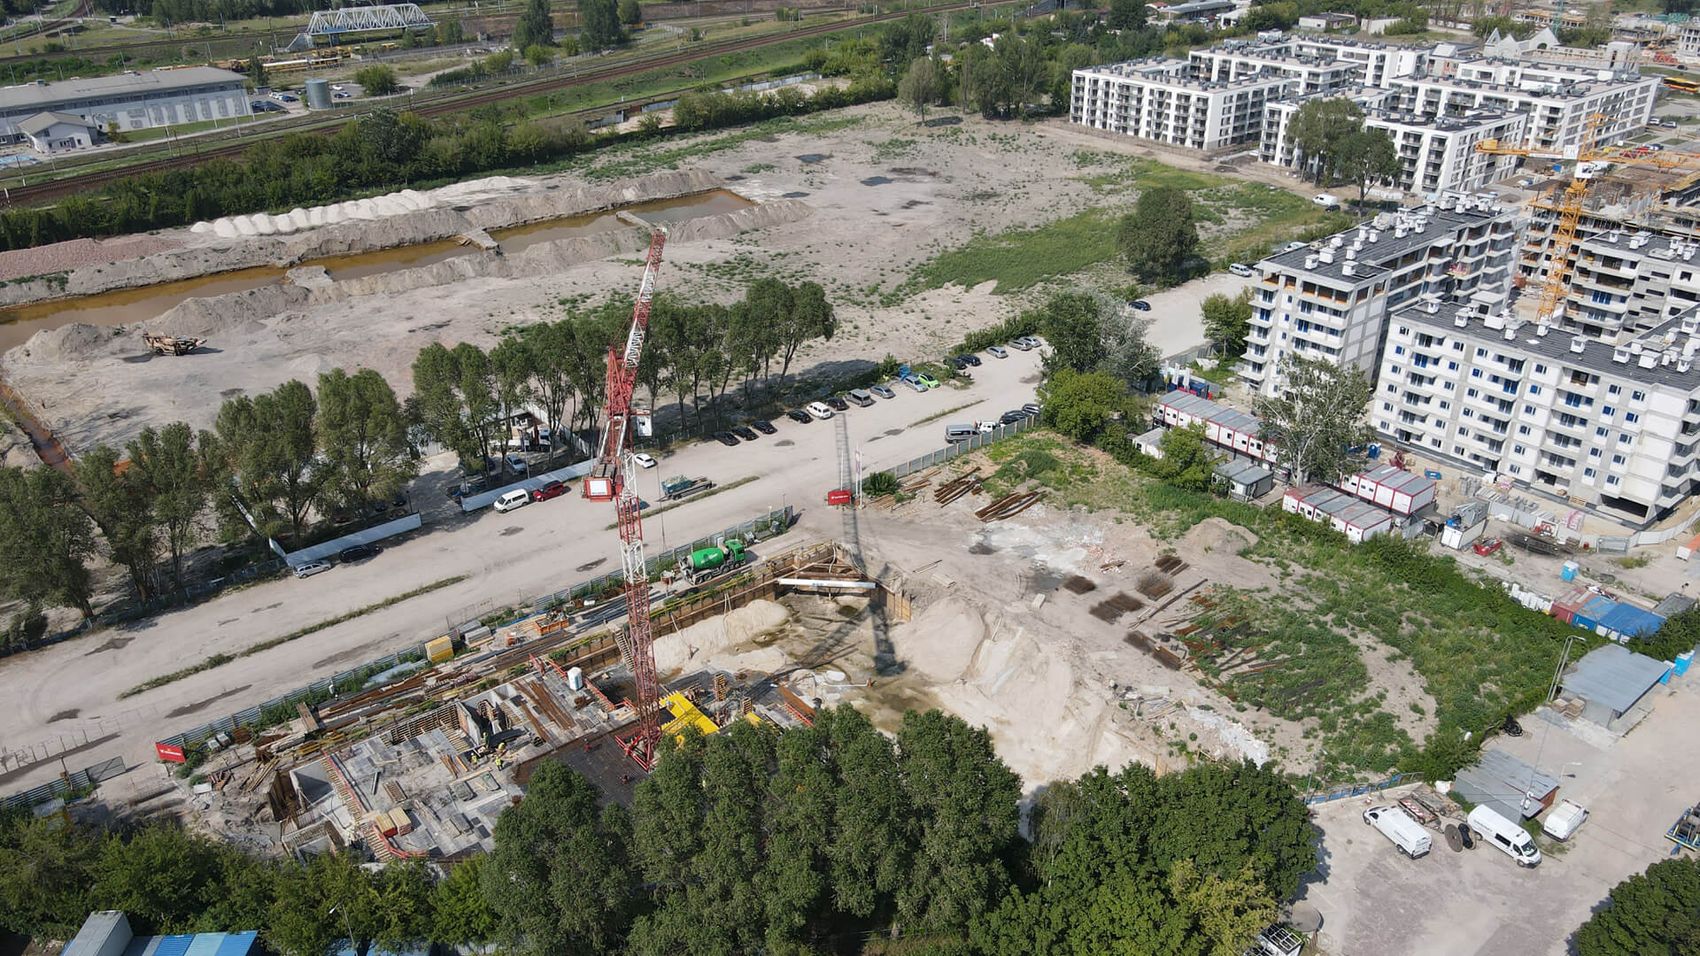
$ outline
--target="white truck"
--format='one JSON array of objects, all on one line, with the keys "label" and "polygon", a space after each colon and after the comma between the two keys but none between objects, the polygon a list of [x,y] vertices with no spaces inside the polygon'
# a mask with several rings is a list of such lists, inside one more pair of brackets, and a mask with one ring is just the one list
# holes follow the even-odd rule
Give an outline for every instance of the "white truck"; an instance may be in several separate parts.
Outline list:
[{"label": "white truck", "polygon": [[1483,842],[1496,847],[1509,856],[1521,867],[1532,868],[1541,863],[1542,855],[1529,834],[1522,826],[1487,806],[1477,806],[1467,815],[1467,823]]},{"label": "white truck", "polygon": [[1370,808],[1363,813],[1364,822],[1374,827],[1391,841],[1410,858],[1415,859],[1427,855],[1432,846],[1432,840],[1427,830],[1397,806],[1388,805]]},{"label": "white truck", "polygon": [[1586,820],[1588,816],[1587,809],[1569,800],[1564,800],[1548,811],[1542,825],[1542,831],[1555,840],[1564,841],[1573,835]]}]

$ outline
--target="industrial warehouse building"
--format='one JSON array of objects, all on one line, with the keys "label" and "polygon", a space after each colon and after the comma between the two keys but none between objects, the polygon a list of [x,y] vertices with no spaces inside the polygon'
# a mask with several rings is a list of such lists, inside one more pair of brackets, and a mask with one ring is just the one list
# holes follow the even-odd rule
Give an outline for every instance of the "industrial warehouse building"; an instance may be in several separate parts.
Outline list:
[{"label": "industrial warehouse building", "polygon": [[146,128],[245,117],[251,114],[242,76],[234,72],[208,67],[191,67],[50,83],[39,82],[0,89],[0,142],[13,143],[27,140],[29,127],[40,127],[42,120],[29,121],[44,114],[78,117],[101,130],[133,131]]}]

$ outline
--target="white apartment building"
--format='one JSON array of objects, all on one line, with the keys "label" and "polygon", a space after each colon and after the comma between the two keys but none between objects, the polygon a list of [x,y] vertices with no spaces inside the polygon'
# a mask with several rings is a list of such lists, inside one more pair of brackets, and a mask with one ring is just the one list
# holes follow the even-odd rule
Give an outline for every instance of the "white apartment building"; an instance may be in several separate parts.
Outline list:
[{"label": "white apartment building", "polygon": [[1614,230],[1581,240],[1578,244],[1567,296],[1552,320],[1565,326],[1565,330],[1610,343],[1664,324],[1670,319],[1693,310],[1700,302],[1700,262],[1695,261],[1700,242],[1655,235],[1651,232]]},{"label": "white apartment building", "polygon": [[1265,107],[1270,100],[1282,96],[1290,81],[1280,76],[1258,76],[1232,81],[1201,80],[1190,76],[1186,60],[1145,60],[1074,70],[1070,110],[1071,121],[1091,128],[1206,151],[1257,141],[1261,134]]},{"label": "white apartment building", "polygon": [[1238,372],[1244,384],[1263,395],[1277,395],[1283,386],[1279,365],[1287,355],[1318,357],[1374,375],[1379,360],[1387,315],[1425,296],[1492,310],[1503,309],[1509,288],[1515,241],[1514,214],[1494,203],[1444,195],[1438,203],[1394,214],[1380,214],[1375,220],[1312,245],[1266,258],[1257,265],[1261,280],[1254,286],[1251,331]]},{"label": "white apartment building", "polygon": [[1224,82],[1256,77],[1278,76],[1293,81],[1286,87],[1288,96],[1305,96],[1343,91],[1361,84],[1362,66],[1326,57],[1288,53],[1290,45],[1255,45],[1242,41],[1227,41],[1218,46],[1190,52],[1188,63],[1190,75],[1202,79]]},{"label": "white apartment building", "polygon": [[[1441,117],[1460,116],[1474,110],[1488,109],[1527,115],[1523,143],[1537,149],[1558,152],[1579,147],[1588,128],[1589,118],[1598,113],[1606,118],[1596,133],[1598,142],[1607,143],[1623,139],[1644,127],[1651,119],[1660,82],[1659,78],[1597,71],[1606,75],[1607,79],[1573,80],[1558,85],[1547,77],[1558,69],[1550,66],[1514,65],[1514,71],[1505,74],[1512,82],[1476,80],[1458,76],[1447,78],[1424,76],[1399,80],[1399,109],[1410,114]],[[1468,73],[1467,64],[1460,64],[1460,70]]]},{"label": "white apartment building", "polygon": [[1360,82],[1369,87],[1392,88],[1400,79],[1421,74],[1428,69],[1432,53],[1427,49],[1391,44],[1368,42],[1339,37],[1295,36],[1290,41],[1295,54],[1331,58],[1358,66],[1363,70]]},{"label": "white apartment building", "polygon": [[[1485,140],[1521,141],[1526,123],[1525,115],[1492,110],[1475,110],[1456,117],[1429,117],[1407,114],[1387,106],[1397,100],[1395,91],[1365,90],[1351,97],[1365,112],[1364,127],[1384,131],[1395,146],[1402,168],[1390,185],[1422,196],[1447,192],[1477,192],[1510,175],[1516,168],[1517,158],[1477,152],[1476,145]],[[1265,162],[1297,169],[1301,164],[1288,130],[1303,100],[1283,100],[1269,105],[1258,155]]]},{"label": "white apartment building", "polygon": [[1700,346],[1700,315],[1691,309],[1635,337],[1614,344],[1493,313],[1429,301],[1393,314],[1372,401],[1371,420],[1377,431],[1388,440],[1504,478],[1630,524],[1643,526],[1659,520],[1700,487],[1695,454],[1700,444],[1700,372],[1693,363]]}]

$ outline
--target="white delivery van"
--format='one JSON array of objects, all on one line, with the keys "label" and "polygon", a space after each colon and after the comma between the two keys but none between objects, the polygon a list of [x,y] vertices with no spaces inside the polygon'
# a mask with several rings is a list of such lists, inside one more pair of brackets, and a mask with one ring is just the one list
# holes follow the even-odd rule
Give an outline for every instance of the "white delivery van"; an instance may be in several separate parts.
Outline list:
[{"label": "white delivery van", "polygon": [[1468,825],[1479,835],[1482,841],[1503,851],[1520,866],[1533,867],[1541,863],[1541,853],[1526,830],[1489,807],[1479,806],[1471,810],[1467,818]]},{"label": "white delivery van", "polygon": [[1404,853],[1413,859],[1426,855],[1431,850],[1432,842],[1428,831],[1397,806],[1377,806],[1363,812],[1365,823],[1373,826],[1396,845]]},{"label": "white delivery van", "polygon": [[497,512],[509,512],[530,503],[531,498],[530,493],[522,489],[517,489],[505,493],[494,501],[493,506]]},{"label": "white delivery van", "polygon": [[1562,800],[1559,805],[1548,811],[1543,822],[1542,829],[1548,836],[1560,841],[1567,840],[1584,823],[1588,816],[1588,811],[1580,805],[1568,800]]},{"label": "white delivery van", "polygon": [[806,412],[812,417],[818,420],[824,420],[832,418],[835,415],[833,409],[822,402],[816,401],[806,406]]}]

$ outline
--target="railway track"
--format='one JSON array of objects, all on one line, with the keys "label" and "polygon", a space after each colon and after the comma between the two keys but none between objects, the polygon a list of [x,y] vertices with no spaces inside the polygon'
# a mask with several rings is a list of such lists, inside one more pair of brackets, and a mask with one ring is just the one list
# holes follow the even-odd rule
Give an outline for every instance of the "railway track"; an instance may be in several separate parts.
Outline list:
[{"label": "railway track", "polygon": [[[414,105],[409,111],[425,117],[441,116],[507,100],[609,81],[632,75],[903,18],[913,11],[904,10],[806,26],[786,33],[724,41],[579,74],[551,76]],[[12,207],[35,204],[93,190],[112,182],[141,175],[191,167],[217,160],[237,158],[254,145],[253,141],[238,141],[208,147],[189,154],[163,157],[113,169],[92,172],[6,190],[6,205]],[[340,128],[358,115],[341,115],[319,124],[289,129],[290,133],[326,134]],[[568,114],[578,117],[603,115],[650,100],[633,100]],[[925,7],[927,13],[966,10],[978,5],[971,1]]]}]

